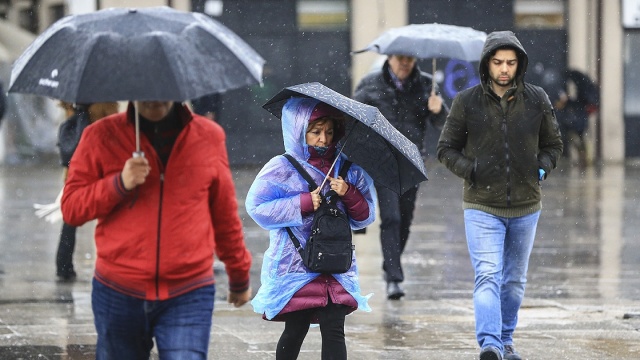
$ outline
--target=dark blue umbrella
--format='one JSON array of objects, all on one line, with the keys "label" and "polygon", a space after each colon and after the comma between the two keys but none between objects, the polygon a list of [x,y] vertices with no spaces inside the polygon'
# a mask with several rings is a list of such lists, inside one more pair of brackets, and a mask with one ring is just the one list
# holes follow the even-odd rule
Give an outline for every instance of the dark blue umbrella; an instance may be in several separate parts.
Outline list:
[{"label": "dark blue umbrella", "polygon": [[282,107],[290,97],[307,97],[316,99],[338,109],[346,115],[346,135],[340,142],[339,147],[349,160],[361,166],[374,180],[377,184],[387,187],[400,195],[420,182],[427,180],[427,173],[420,153],[416,145],[409,140],[390,124],[377,108],[359,102],[342,95],[331,89],[317,82],[301,84],[285,88],[262,106],[277,117],[281,118]]},{"label": "dark blue umbrella", "polygon": [[86,103],[128,100],[182,101],[261,82],[264,59],[232,31],[204,14],[174,10],[168,7],[155,7],[136,9],[112,8],[86,14],[67,16],[54,23],[29,46],[13,66],[9,91],[47,96],[73,103]]}]

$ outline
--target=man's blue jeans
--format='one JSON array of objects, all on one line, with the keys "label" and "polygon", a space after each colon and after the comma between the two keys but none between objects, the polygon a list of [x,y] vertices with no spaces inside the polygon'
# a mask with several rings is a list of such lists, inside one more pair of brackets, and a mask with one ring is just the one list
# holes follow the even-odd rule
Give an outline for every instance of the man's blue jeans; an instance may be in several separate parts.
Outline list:
[{"label": "man's blue jeans", "polygon": [[177,297],[162,301],[146,301],[120,293],[102,284],[93,278],[92,307],[94,315],[94,321],[98,336],[96,355],[97,360],[136,360],[149,359],[154,336],[161,360],[183,359],[190,360],[206,360],[209,343],[215,293],[215,285],[203,287]]},{"label": "man's blue jeans", "polygon": [[475,272],[474,305],[477,340],[481,348],[494,346],[502,351],[504,346],[513,344],[512,338],[518,319],[518,313],[524,295],[529,258],[532,250],[540,211],[522,217],[504,218],[474,209],[465,209],[464,214],[466,237],[472,264]]}]

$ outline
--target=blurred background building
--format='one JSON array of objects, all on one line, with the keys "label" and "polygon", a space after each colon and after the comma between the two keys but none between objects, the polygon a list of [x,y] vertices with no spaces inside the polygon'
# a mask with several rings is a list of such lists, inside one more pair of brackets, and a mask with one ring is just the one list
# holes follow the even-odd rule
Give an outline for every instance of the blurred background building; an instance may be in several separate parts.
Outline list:
[{"label": "blurred background building", "polygon": [[[262,164],[283,149],[279,121],[261,108],[262,104],[283,87],[304,82],[318,81],[347,96],[363,75],[382,64],[385,57],[371,53],[352,55],[351,51],[363,48],[384,30],[413,23],[445,23],[472,27],[481,31],[513,30],[531,57],[526,80],[550,89],[555,77],[569,68],[585,73],[600,85],[600,111],[591,116],[587,135],[591,159],[604,162],[619,162],[640,157],[640,9],[640,0],[332,0],[0,0],[0,21],[10,27],[0,33],[0,52],[20,32],[22,41],[12,47],[14,55],[1,56],[0,77],[8,87],[8,68],[30,37],[41,32],[62,16],[112,7],[140,7],[166,5],[180,10],[204,12],[238,33],[265,58],[264,85],[231,91],[221,95],[221,106],[216,119],[227,131],[230,160],[237,165]],[[5,115],[0,143],[0,161],[30,159],[56,150],[52,142],[55,137],[59,116],[48,100],[41,100],[40,110],[28,120],[15,121],[20,108],[35,106],[9,95],[15,107]],[[449,104],[457,92],[477,82],[477,63],[470,64],[455,60],[439,59],[436,77],[444,98]],[[429,73],[430,63],[420,61],[421,68]],[[434,149],[438,134],[435,130],[430,138]]]}]

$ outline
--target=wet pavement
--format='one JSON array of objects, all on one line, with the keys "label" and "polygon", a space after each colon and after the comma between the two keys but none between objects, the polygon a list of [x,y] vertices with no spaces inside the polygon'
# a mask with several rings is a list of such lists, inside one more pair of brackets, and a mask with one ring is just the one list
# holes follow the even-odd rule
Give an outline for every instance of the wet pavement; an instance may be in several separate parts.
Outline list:
[{"label": "wet pavement", "polygon": [[[543,184],[543,209],[529,270],[529,282],[515,337],[516,346],[524,359],[640,359],[640,164],[591,168],[581,171],[564,163]],[[350,359],[476,359],[479,350],[475,341],[472,299],[473,275],[466,248],[461,207],[461,182],[439,164],[429,161],[430,180],[421,187],[412,233],[404,257],[406,297],[400,301],[386,301],[381,269],[378,222],[369,227],[366,234],[355,237],[363,293],[372,293],[372,313],[356,312],[348,317],[346,323],[347,346]],[[95,335],[90,304],[90,287],[95,250],[92,239],[94,222],[79,228],[75,259],[78,280],[73,283],[56,283],[54,260],[61,223],[50,224],[34,216],[32,204],[52,202],[62,185],[60,168],[52,160],[51,165],[0,166],[0,359],[94,359]],[[226,277],[222,270],[219,274],[209,359],[275,359],[274,349],[283,325],[264,321],[247,305],[237,310],[225,303]],[[267,248],[268,236],[246,214],[241,206],[247,243],[255,257],[251,276],[254,292],[258,289],[261,252]],[[312,328],[306,339],[299,359],[319,359],[321,338],[317,328]],[[240,205],[244,203],[244,195],[259,168],[234,168]]]}]

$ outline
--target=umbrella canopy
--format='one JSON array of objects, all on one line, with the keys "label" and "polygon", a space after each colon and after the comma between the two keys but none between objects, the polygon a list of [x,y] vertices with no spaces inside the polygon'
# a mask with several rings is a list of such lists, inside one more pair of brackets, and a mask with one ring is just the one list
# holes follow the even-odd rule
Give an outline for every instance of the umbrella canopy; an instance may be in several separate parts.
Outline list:
[{"label": "umbrella canopy", "polygon": [[86,103],[127,100],[152,101],[182,101],[261,82],[264,59],[232,31],[204,14],[179,11],[166,7],[135,9],[112,8],[90,13],[65,17],[52,25],[32,43],[15,63],[12,71],[9,91],[47,96],[74,103]]},{"label": "umbrella canopy", "polygon": [[427,175],[421,155],[416,145],[409,140],[390,124],[377,108],[359,102],[342,95],[331,89],[317,82],[301,84],[285,88],[262,106],[277,117],[281,118],[282,108],[288,99],[292,97],[307,97],[316,99],[338,109],[346,115],[346,135],[340,142],[339,146],[348,159],[362,167],[374,180],[377,184],[387,187],[400,195],[420,182],[427,180]]},{"label": "umbrella canopy", "polygon": [[482,50],[487,34],[471,28],[445,24],[413,24],[388,30],[374,40],[366,48],[353,52],[358,53],[370,51],[388,55],[403,55],[421,58],[453,58],[470,62],[480,60]]}]

